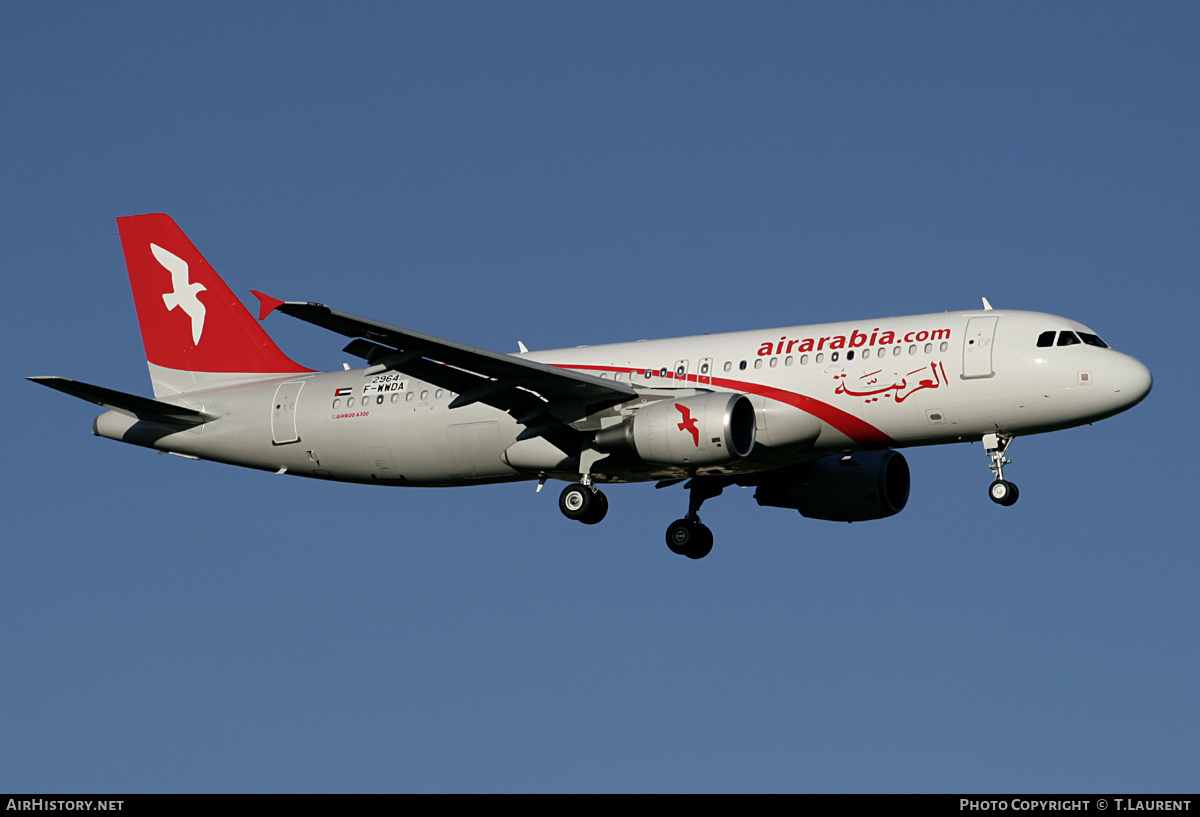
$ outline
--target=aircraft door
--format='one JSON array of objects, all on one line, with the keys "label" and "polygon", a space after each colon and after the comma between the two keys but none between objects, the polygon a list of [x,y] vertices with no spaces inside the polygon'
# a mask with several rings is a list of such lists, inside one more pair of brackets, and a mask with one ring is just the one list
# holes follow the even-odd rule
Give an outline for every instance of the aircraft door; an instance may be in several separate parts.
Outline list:
[{"label": "aircraft door", "polygon": [[711,385],[712,358],[704,358],[699,361],[698,368],[698,373],[697,380],[698,384],[707,385]]},{"label": "aircraft door", "polygon": [[296,417],[296,410],[299,394],[303,387],[305,381],[289,381],[277,386],[272,406],[271,425],[273,443],[277,445],[296,442],[300,440],[298,433]]},{"label": "aircraft door", "polygon": [[678,384],[686,384],[689,365],[689,361],[685,360],[678,360],[674,366],[674,379],[680,383]]},{"label": "aircraft door", "polygon": [[968,321],[963,349],[963,379],[985,378],[993,376],[993,340],[998,317],[975,317]]}]

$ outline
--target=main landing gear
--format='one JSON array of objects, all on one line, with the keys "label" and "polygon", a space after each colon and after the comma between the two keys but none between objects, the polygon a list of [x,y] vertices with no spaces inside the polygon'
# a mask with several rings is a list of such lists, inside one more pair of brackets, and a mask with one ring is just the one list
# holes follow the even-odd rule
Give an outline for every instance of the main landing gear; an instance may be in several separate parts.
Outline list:
[{"label": "main landing gear", "polygon": [[714,540],[711,530],[700,521],[698,514],[699,508],[706,499],[719,495],[724,488],[718,480],[701,479],[693,477],[685,487],[689,489],[689,509],[686,518],[675,520],[668,528],[666,534],[666,543],[672,552],[693,559],[702,559],[711,552]]},{"label": "main landing gear", "polygon": [[593,525],[603,520],[608,510],[608,501],[605,495],[592,484],[591,480],[587,478],[586,482],[570,484],[562,492],[559,499],[559,508],[567,518],[579,521],[584,524]]},{"label": "main landing gear", "polygon": [[989,496],[993,502],[1003,506],[1012,506],[1017,500],[1019,496],[1018,486],[1003,479],[1003,466],[1012,462],[1004,456],[1014,437],[1000,433],[985,434],[982,439],[986,454],[990,459],[989,466],[995,477],[989,488]]},{"label": "main landing gear", "polygon": [[[700,507],[705,500],[719,495],[723,489],[721,482],[715,479],[693,478],[684,486],[689,489],[689,508],[686,516],[673,522],[667,529],[666,542],[672,552],[693,559],[701,559],[711,552],[713,545],[713,535],[710,529],[700,521],[698,513]],[[564,488],[559,498],[559,508],[565,517],[590,525],[596,524],[604,518],[608,510],[608,501],[604,493],[597,489],[589,477],[585,476],[579,483],[573,483]],[[673,480],[659,485],[673,484]]]}]

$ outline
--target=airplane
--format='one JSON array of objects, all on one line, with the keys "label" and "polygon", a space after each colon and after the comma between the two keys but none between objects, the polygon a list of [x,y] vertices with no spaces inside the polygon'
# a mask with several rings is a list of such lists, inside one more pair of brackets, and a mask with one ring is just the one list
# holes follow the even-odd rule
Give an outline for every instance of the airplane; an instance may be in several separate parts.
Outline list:
[{"label": "airplane", "polygon": [[[94,420],[93,434],[177,455],[310,478],[387,486],[459,486],[519,481],[567,481],[558,505],[567,518],[592,526],[605,518],[609,503],[600,485],[652,481],[660,488],[686,481],[688,513],[667,527],[666,544],[675,553],[696,560],[710,554],[714,535],[699,519],[700,505],[732,485],[754,488],[758,505],[794,509],[807,518],[849,522],[882,519],[903,511],[910,492],[910,471],[899,447],[982,441],[993,478],[987,492],[994,503],[1010,507],[1020,494],[1003,473],[1014,438],[1087,424],[1127,410],[1143,400],[1152,388],[1152,374],[1140,361],[1112,349],[1088,326],[1049,314],[992,308],[985,297],[982,309],[571,348],[503,354],[362,318],[316,303],[280,300],[252,289],[260,305],[257,322],[169,215],[149,214],[117,218],[153,387],[153,399],[54,376],[28,379],[108,409]],[[298,365],[278,348],[259,323],[275,311],[351,338],[343,351],[366,362],[363,368],[324,372]]]}]

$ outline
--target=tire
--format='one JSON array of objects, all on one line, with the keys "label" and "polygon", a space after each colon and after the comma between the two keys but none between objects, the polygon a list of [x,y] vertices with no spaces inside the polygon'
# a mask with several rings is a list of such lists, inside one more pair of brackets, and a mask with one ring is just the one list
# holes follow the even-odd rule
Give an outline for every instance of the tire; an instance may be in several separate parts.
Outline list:
[{"label": "tire", "polygon": [[602,492],[598,490],[592,492],[590,506],[584,515],[578,518],[582,523],[588,525],[595,525],[604,519],[608,511],[609,505],[606,495]]},{"label": "tire", "polygon": [[989,496],[992,501],[1003,506],[1010,506],[1015,503],[1018,497],[1018,491],[1015,484],[1002,480],[996,480],[989,486]]},{"label": "tire", "polygon": [[1010,497],[1002,504],[1006,506],[1011,506],[1016,503],[1019,497],[1019,491],[1017,485],[1014,483],[1009,483],[1010,491]]},{"label": "tire", "polygon": [[710,553],[713,547],[714,539],[712,532],[708,527],[698,522],[695,526],[695,534],[692,545],[684,555],[691,559],[695,560],[702,559]]},{"label": "tire", "polygon": [[576,483],[567,486],[560,495],[559,506],[562,513],[568,518],[574,520],[582,520],[587,516],[593,504],[593,492],[583,484]]},{"label": "tire", "polygon": [[670,524],[666,533],[666,543],[671,551],[679,555],[686,555],[694,538],[692,523],[685,519],[679,519]]},{"label": "tire", "polygon": [[674,553],[685,556],[691,559],[702,559],[711,552],[713,545],[713,536],[710,530],[705,525],[685,519],[678,519],[667,528],[666,541],[669,549]]}]

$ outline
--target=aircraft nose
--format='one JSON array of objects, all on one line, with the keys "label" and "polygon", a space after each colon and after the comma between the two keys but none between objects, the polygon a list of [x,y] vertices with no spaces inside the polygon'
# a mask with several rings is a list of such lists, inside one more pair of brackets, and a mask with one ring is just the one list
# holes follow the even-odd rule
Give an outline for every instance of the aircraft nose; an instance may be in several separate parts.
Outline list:
[{"label": "aircraft nose", "polygon": [[1152,374],[1146,366],[1137,359],[1122,353],[1114,363],[1109,379],[1112,385],[1113,395],[1121,410],[1127,409],[1142,401],[1149,393],[1153,384]]}]

